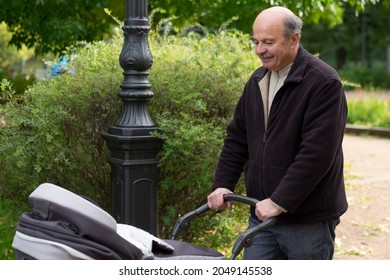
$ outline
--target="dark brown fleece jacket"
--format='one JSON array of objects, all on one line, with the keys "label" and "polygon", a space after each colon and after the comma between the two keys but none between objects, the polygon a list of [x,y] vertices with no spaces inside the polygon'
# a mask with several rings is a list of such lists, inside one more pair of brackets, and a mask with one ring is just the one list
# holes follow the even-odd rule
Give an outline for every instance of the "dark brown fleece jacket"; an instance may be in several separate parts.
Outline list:
[{"label": "dark brown fleece jacket", "polygon": [[265,129],[263,106],[259,84],[260,80],[265,76],[268,70],[262,67],[258,68],[249,79],[235,109],[234,116],[227,129],[227,136],[216,169],[213,190],[219,187],[224,187],[233,191],[240,176],[244,171],[247,195],[261,200],[269,198],[288,211],[280,215],[280,221],[315,222],[338,218],[347,210],[348,206],[344,187],[342,142],[346,123],[347,107],[344,90],[339,76],[335,70],[300,46],[298,54],[284,83],[274,98],[269,115],[267,129]]}]

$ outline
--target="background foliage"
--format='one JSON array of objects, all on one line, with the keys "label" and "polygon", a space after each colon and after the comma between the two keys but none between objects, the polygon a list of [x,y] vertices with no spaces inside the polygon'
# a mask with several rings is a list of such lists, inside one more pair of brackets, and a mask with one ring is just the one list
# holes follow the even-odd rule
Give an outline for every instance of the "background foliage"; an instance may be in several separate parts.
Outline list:
[{"label": "background foliage", "polygon": [[[304,31],[302,41],[307,50],[313,53],[320,54],[321,58],[338,70],[342,70],[350,77],[354,77],[353,81],[376,88],[388,88],[388,73],[390,69],[389,55],[390,37],[388,30],[390,6],[390,0],[372,0],[368,1],[356,0],[318,0],[314,1],[298,0],[238,0],[197,1],[191,0],[172,0],[164,1],[148,0],[150,25],[156,30],[163,28],[164,32],[179,33],[197,29],[218,30],[220,26],[225,24],[226,28],[237,30],[250,34],[253,20],[261,9],[274,5],[282,5],[291,9],[304,19]],[[111,15],[123,22],[125,15],[124,11],[126,0],[110,0],[88,1],[73,0],[69,1],[59,0],[48,0],[30,1],[18,0],[10,1],[0,0],[0,15],[1,29],[7,28],[9,32],[5,35],[0,30],[0,78],[13,79],[16,92],[20,92],[36,80],[42,77],[38,74],[26,73],[26,67],[33,59],[42,60],[41,56],[28,58],[9,55],[9,45],[22,50],[26,46],[37,54],[48,56],[68,54],[72,51],[73,47],[83,41],[89,42],[111,38],[115,20]],[[365,75],[355,75],[354,68],[361,68]],[[15,77],[15,71],[10,69],[18,69],[19,73]],[[387,72],[387,76],[380,73]]]},{"label": "background foliage", "polygon": [[275,5],[286,6],[301,16],[306,22],[315,23],[321,21],[325,23],[329,26],[333,26],[341,22],[345,6],[352,6],[359,11],[363,7],[363,2],[359,0],[341,1],[318,0],[314,1],[290,0],[267,0],[263,1],[255,0],[242,0],[238,1],[226,0],[215,0],[217,1],[203,0],[198,1],[192,0],[172,0],[164,1],[150,0],[151,7],[155,12],[156,22],[173,17],[172,21],[174,26],[190,26],[199,23],[210,28],[219,27],[222,23],[234,18],[230,27],[244,32],[250,34],[253,20],[262,9]]},{"label": "background foliage", "polygon": [[114,21],[103,11],[109,1],[103,0],[86,1],[84,0],[42,0],[32,1],[16,0],[12,1],[0,0],[0,21],[6,22],[10,30],[13,34],[10,43],[20,48],[23,44],[30,48],[34,48],[37,54],[50,53],[48,52],[59,53],[66,50],[66,48],[80,41],[86,41],[90,42],[104,38],[105,35],[111,31],[111,28]]},{"label": "background foliage", "polygon": [[[35,187],[44,182],[50,182],[91,198],[109,211],[110,191],[108,151],[100,135],[120,116],[121,104],[117,96],[122,78],[118,60],[123,38],[118,34],[111,43],[101,42],[86,45],[78,50],[67,73],[40,82],[28,89],[21,99],[11,95],[10,101],[0,107],[1,128],[0,133],[0,186],[0,197],[5,201],[10,199],[17,207],[16,212],[20,214],[27,209],[27,197]],[[222,31],[216,35],[210,34],[203,38],[193,33],[183,37],[167,37],[151,34],[150,43],[155,62],[150,72],[150,78],[155,96],[150,103],[150,110],[153,118],[161,128],[164,145],[159,157],[161,178],[159,194],[160,212],[160,234],[167,238],[179,214],[183,214],[204,203],[212,181],[215,163],[221,146],[226,124],[231,115],[236,101],[248,76],[258,64],[258,59],[253,53],[249,37],[238,32],[228,33]],[[228,219],[220,225],[222,231],[232,233],[229,237],[223,236],[218,246],[223,247],[236,235]],[[191,239],[200,232],[194,231],[186,233],[182,238]],[[210,219],[202,223],[208,228],[217,224]]]},{"label": "background foliage", "polygon": [[[91,42],[105,38],[111,34],[111,28],[114,22],[110,16],[104,12],[104,8],[110,10],[114,16],[123,21],[124,15],[125,0],[38,0],[34,1],[16,0],[11,1],[0,0],[0,20],[5,22],[13,34],[10,43],[18,47],[26,46],[35,50],[39,54],[52,52],[57,54],[65,51],[70,46],[81,41]],[[264,8],[275,5],[287,6],[302,17],[306,23],[321,23],[332,27],[342,22],[345,8],[351,8],[357,12],[361,11],[365,5],[374,4],[389,5],[389,0],[371,0],[367,1],[361,0],[318,0],[314,1],[300,0],[238,0],[169,0],[163,1],[149,0],[149,9],[153,14],[155,25],[159,24],[169,18],[175,27],[181,27],[199,24],[212,28],[219,28],[221,24],[234,18],[231,27],[249,34],[251,30],[251,23],[259,11]]]},{"label": "background foliage", "polygon": [[354,98],[351,95],[351,100],[348,101],[348,107],[349,111],[347,120],[349,124],[362,125],[370,127],[377,127],[390,128],[390,99],[382,97],[376,97],[374,92],[372,94],[363,98]]},{"label": "background foliage", "polygon": [[3,194],[17,200],[27,196],[38,184],[47,181],[72,187],[74,191],[92,193],[98,199],[107,194],[95,190],[104,191],[108,181],[106,172],[101,172],[107,169],[106,153],[104,147],[105,143],[100,135],[102,127],[106,127],[118,112],[119,101],[112,97],[117,91],[117,86],[121,76],[118,67],[114,62],[118,57],[118,49],[112,44],[106,44],[102,42],[87,46],[79,51],[78,58],[73,66],[77,75],[66,74],[42,81],[29,89],[24,95],[22,99],[14,99],[5,106],[3,116],[4,124],[0,132],[1,138],[1,161],[5,165],[2,169],[0,178],[6,178],[6,182],[1,182]]},{"label": "background foliage", "polygon": [[150,77],[155,95],[151,103],[151,111],[164,133],[164,147],[161,153],[160,210],[162,221],[161,233],[167,236],[179,213],[184,213],[204,203],[212,182],[214,169],[222,143],[227,123],[230,119],[236,102],[242,91],[242,87],[252,70],[259,65],[257,57],[253,54],[249,37],[238,32],[230,33],[222,31],[216,35],[209,34],[205,37],[199,37],[196,33],[183,37],[172,36],[153,38],[151,46],[156,61],[151,70]]},{"label": "background foliage", "polygon": [[[33,54],[33,50],[23,47],[19,49],[14,46],[9,46],[8,43],[12,38],[12,34],[7,29],[7,25],[3,22],[2,24],[0,21],[0,80],[7,79],[13,82],[13,88],[16,93],[23,93],[27,86],[32,84],[36,81],[34,76],[27,73],[22,73],[17,70],[22,66],[21,64],[29,59]],[[6,97],[5,92],[0,90],[0,103],[4,103]]]}]

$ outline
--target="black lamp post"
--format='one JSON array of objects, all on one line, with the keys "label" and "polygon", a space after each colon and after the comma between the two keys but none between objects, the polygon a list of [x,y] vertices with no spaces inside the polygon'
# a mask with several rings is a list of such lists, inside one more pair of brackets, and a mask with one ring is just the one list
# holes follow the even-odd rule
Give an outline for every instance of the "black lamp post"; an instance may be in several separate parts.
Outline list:
[{"label": "black lamp post", "polygon": [[148,78],[150,68],[153,62],[152,56],[149,48],[148,35],[150,27],[148,21],[148,0],[125,0],[126,9],[123,29],[124,33],[124,44],[119,58],[120,64],[123,69],[124,80],[121,85],[121,91],[119,95],[123,102],[123,111],[121,116],[114,125],[110,126],[107,132],[102,135],[106,141],[111,153],[109,161],[111,166],[112,216],[120,223],[130,224],[145,230],[156,236],[158,229],[157,193],[158,183],[158,165],[157,154],[161,148],[161,141],[151,133],[158,129],[150,116],[148,109],[148,103],[153,94]]}]

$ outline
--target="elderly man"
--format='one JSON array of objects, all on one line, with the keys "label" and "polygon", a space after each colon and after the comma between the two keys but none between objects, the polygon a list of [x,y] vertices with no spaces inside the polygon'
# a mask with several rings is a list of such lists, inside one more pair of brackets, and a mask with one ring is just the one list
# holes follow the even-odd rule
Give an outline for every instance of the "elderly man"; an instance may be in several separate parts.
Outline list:
[{"label": "elderly man", "polygon": [[244,172],[247,195],[260,201],[251,211],[248,227],[252,227],[272,217],[277,217],[277,224],[256,236],[252,246],[244,250],[244,259],[332,259],[334,252],[335,229],[340,217],[348,208],[344,185],[342,143],[347,113],[346,97],[340,77],[334,69],[306,51],[300,43],[302,20],[289,10],[282,7],[272,7],[261,12],[253,23],[253,38],[256,52],[263,65],[256,69],[245,85],[243,93],[236,106],[233,119],[227,129],[227,134],[216,169],[212,192],[208,198],[209,208],[218,209],[225,207],[223,195],[234,191],[235,185]]}]

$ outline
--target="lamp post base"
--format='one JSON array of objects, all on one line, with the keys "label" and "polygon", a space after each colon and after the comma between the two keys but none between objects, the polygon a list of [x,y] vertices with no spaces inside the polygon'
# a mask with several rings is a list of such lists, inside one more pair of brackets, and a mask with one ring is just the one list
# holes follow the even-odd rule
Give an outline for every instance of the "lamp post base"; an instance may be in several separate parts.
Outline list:
[{"label": "lamp post base", "polygon": [[[102,136],[106,141],[111,153],[109,160],[111,167],[111,180],[112,200],[111,211],[112,215],[118,223],[129,224],[142,229],[154,235],[158,234],[158,206],[157,202],[158,186],[158,164],[157,155],[161,148],[161,140],[151,135],[138,136],[126,136],[114,134],[110,134],[110,129],[117,132],[121,129],[117,127],[110,127],[108,133],[104,133]],[[129,134],[128,130],[125,134]]]}]

